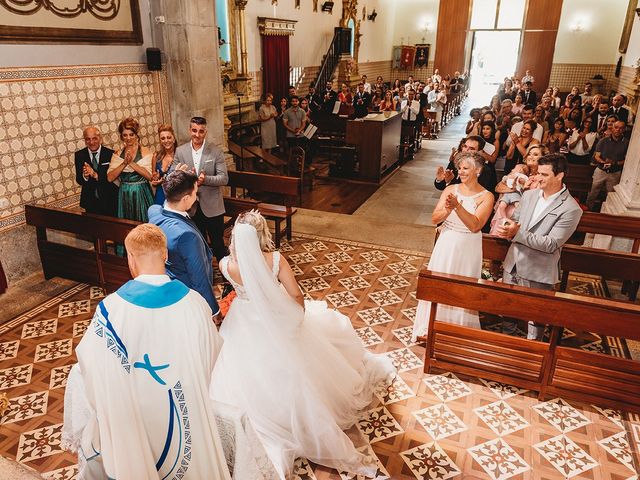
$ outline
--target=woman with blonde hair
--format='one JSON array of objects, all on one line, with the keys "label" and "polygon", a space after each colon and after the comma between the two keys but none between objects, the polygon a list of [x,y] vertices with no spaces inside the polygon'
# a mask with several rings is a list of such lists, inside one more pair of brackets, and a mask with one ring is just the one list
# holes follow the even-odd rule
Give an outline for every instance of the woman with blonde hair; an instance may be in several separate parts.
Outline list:
[{"label": "woman with blonde hair", "polygon": [[219,268],[235,289],[237,294],[220,329],[225,344],[216,363],[211,382],[210,395],[215,400],[233,405],[246,412],[281,478],[289,478],[296,458],[304,457],[315,463],[358,475],[373,476],[378,468],[356,449],[351,439],[344,432],[361,418],[362,411],[372,400],[375,389],[390,380],[396,371],[387,357],[366,352],[348,318],[321,301],[305,301],[288,262],[274,247],[266,221],[256,210],[239,215],[232,232],[229,256],[222,259]]},{"label": "woman with blonde hair", "polygon": [[148,148],[141,146],[139,134],[140,126],[138,122],[130,116],[120,122],[118,129],[123,145],[122,149],[113,155],[107,174],[108,182],[120,182],[118,193],[118,217],[147,223],[148,218],[147,210],[154,202],[150,182],[152,178],[152,154]]},{"label": "woman with blonde hair", "polygon": [[169,170],[174,159],[175,153],[177,146],[177,142],[173,128],[170,124],[163,124],[158,127],[158,132],[160,143],[158,150],[153,154],[152,165],[154,165],[154,171],[152,175],[151,185],[155,187],[154,204],[163,205],[165,200],[165,195],[162,186],[165,177]]}]

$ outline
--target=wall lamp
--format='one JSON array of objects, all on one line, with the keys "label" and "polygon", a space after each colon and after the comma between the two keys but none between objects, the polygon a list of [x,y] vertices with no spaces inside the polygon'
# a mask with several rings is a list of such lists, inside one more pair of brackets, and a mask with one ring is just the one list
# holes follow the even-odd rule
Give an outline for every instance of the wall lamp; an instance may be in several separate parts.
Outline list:
[{"label": "wall lamp", "polygon": [[334,2],[332,1],[326,1],[322,4],[321,11],[330,13],[331,15],[334,4]]},{"label": "wall lamp", "polygon": [[377,13],[375,9],[375,7],[371,14],[368,15],[368,20],[375,22],[376,16],[377,18]]}]

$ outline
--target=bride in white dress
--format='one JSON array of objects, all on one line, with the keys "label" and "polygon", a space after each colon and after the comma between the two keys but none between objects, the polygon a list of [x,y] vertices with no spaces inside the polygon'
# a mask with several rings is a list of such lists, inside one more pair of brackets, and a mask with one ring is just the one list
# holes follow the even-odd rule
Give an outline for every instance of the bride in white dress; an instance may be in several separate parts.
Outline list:
[{"label": "bride in white dress", "polygon": [[374,391],[381,383],[390,382],[396,371],[387,357],[370,353],[364,349],[348,318],[335,310],[328,309],[325,302],[304,300],[291,269],[285,258],[275,251],[265,219],[253,210],[240,216],[233,230],[229,256],[220,261],[221,271],[234,287],[237,295],[220,329],[224,344],[215,366],[210,391],[212,399],[235,405],[247,413],[281,478],[288,476],[297,457],[304,457],[313,462],[352,473],[373,476],[376,470],[375,464],[368,464],[344,431],[356,423],[365,407],[371,403]]},{"label": "bride in white dress", "polygon": [[[432,214],[432,223],[437,224],[443,222],[440,228],[440,233],[430,258],[428,269],[435,272],[461,275],[476,278],[481,278],[482,260],[482,235],[481,230],[487,221],[493,209],[494,197],[492,193],[484,189],[477,181],[485,161],[477,152],[466,152],[458,155],[455,161],[461,183],[448,186],[443,192]],[[478,313],[470,310],[439,304],[436,315],[437,320],[480,329]],[[431,302],[419,300],[413,330],[412,340],[427,334]]]}]

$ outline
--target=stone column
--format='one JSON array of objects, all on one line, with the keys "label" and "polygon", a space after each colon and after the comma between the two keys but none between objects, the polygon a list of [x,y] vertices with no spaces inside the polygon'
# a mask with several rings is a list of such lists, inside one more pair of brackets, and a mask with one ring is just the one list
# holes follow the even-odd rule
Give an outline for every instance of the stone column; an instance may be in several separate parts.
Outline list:
[{"label": "stone column", "polygon": [[[620,183],[615,187],[615,191],[608,194],[606,201],[603,203],[601,212],[616,215],[640,217],[640,120],[637,120],[633,128],[629,146],[625,161]],[[605,248],[613,250],[631,251],[633,240],[601,235],[596,235],[593,244],[594,248]]]},{"label": "stone column", "polygon": [[204,116],[208,123],[208,140],[223,148],[224,144],[223,107],[223,95],[217,42],[218,36],[215,18],[215,0],[163,0],[163,13],[165,20],[162,30],[168,76],[172,122],[180,144],[189,140],[189,119],[193,116]]},{"label": "stone column", "polygon": [[235,4],[238,10],[238,20],[240,43],[240,50],[241,60],[239,73],[242,77],[248,75],[248,57],[246,37],[245,14],[245,10],[248,0],[235,0]]}]

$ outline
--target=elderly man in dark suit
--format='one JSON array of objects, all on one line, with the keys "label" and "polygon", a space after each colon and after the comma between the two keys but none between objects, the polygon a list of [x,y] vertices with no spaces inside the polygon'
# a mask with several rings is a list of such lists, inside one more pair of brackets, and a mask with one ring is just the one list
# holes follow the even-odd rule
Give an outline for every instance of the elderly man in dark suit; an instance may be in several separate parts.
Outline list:
[{"label": "elderly man in dark suit", "polygon": [[212,311],[215,321],[220,310],[213,292],[213,270],[212,261],[213,255],[202,234],[187,212],[191,209],[196,201],[199,191],[197,175],[189,171],[177,170],[168,174],[163,183],[163,188],[166,198],[164,206],[152,205],[148,210],[149,222],[161,228],[167,238],[168,258],[166,264],[167,274],[171,277],[179,280],[190,288],[198,292],[206,300]]},{"label": "elderly man in dark suit", "polygon": [[173,162],[173,168],[183,168],[194,172],[198,177],[198,185],[197,200],[189,212],[205,239],[208,235],[214,255],[219,262],[228,252],[223,240],[224,228],[224,216],[225,212],[222,189],[228,182],[228,174],[223,151],[212,143],[206,141],[207,129],[206,119],[202,117],[192,117],[190,124],[190,131],[191,141],[178,147]]},{"label": "elderly man in dark suit", "polygon": [[107,171],[114,151],[102,145],[102,137],[98,128],[94,126],[84,128],[83,135],[86,147],[75,152],[74,159],[76,174],[76,181],[81,187],[80,205],[86,212],[111,216],[116,216],[117,208],[118,188],[114,183],[107,181]]}]

